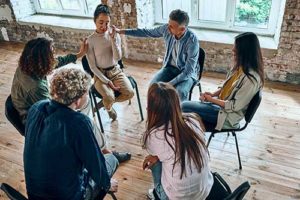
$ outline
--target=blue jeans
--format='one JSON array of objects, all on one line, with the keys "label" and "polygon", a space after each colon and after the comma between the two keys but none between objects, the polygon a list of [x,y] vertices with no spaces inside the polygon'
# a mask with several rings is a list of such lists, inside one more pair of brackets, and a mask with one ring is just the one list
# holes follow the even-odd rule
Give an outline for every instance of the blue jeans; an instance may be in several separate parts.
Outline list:
[{"label": "blue jeans", "polygon": [[157,161],[151,168],[152,175],[154,184],[154,188],[156,193],[160,200],[168,200],[168,198],[164,191],[163,186],[161,184],[161,179],[162,167],[162,163],[159,161]]},{"label": "blue jeans", "polygon": [[119,164],[118,160],[117,159],[113,154],[109,153],[110,154],[104,154],[104,156],[106,163],[107,171],[110,178],[112,177],[116,170]]},{"label": "blue jeans", "polygon": [[182,111],[186,113],[190,113],[193,112],[198,114],[204,121],[215,125],[217,124],[218,116],[219,111],[221,107],[215,104],[213,104],[209,102],[189,101],[186,101],[181,104],[182,110]]},{"label": "blue jeans", "polygon": [[[91,200],[96,198],[103,199],[106,194],[106,192],[100,189],[93,180],[92,178],[88,177],[88,173],[85,169],[84,174],[84,183],[85,181],[84,185],[85,189],[84,200]],[[104,154],[104,156],[106,164],[107,171],[110,178],[112,177],[116,170],[119,164],[119,163],[116,157],[112,154]]]},{"label": "blue jeans", "polygon": [[[168,66],[164,67],[157,72],[151,82],[150,85],[154,83],[161,82],[168,82],[170,81],[181,73],[181,71],[177,68],[173,66],[167,65]],[[180,100],[183,101],[188,100],[188,98],[190,90],[194,84],[195,82],[195,80],[194,79],[190,77],[190,78],[175,85],[174,86],[176,89],[178,93]]]}]

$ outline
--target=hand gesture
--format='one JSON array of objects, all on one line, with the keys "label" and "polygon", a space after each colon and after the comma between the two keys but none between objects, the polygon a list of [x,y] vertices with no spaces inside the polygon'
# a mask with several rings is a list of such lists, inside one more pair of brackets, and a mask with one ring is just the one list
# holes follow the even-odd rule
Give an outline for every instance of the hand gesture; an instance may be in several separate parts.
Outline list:
[{"label": "hand gesture", "polygon": [[111,81],[108,82],[109,87],[115,91],[119,91],[120,89],[120,87],[119,86],[115,86],[113,82]]},{"label": "hand gesture", "polygon": [[200,93],[200,95],[199,100],[202,101],[207,101],[206,97],[210,98],[209,97],[209,96],[212,97],[213,97],[213,94],[209,92],[203,92],[205,93]]},{"label": "hand gesture", "polygon": [[149,169],[158,161],[159,161],[158,157],[156,156],[155,156],[150,155],[146,156],[143,162],[143,170],[148,169]]},{"label": "hand gesture", "polygon": [[125,30],[124,29],[120,29],[114,26],[115,32],[119,34],[125,34]]},{"label": "hand gesture", "polygon": [[206,93],[200,93],[200,95],[199,100],[202,101],[200,102],[205,101],[205,99],[204,94]]},{"label": "hand gesture", "polygon": [[213,98],[210,92],[210,95],[209,93],[205,93],[204,96],[205,101],[210,102],[211,102],[212,98]]},{"label": "hand gesture", "polygon": [[80,49],[79,53],[77,54],[77,58],[79,58],[83,56],[87,53],[88,49],[88,47],[87,38],[83,38],[85,39],[80,39],[81,42]]},{"label": "hand gesture", "polygon": [[109,28],[109,34],[111,38],[115,38],[116,31],[116,27],[113,25],[112,24]]}]

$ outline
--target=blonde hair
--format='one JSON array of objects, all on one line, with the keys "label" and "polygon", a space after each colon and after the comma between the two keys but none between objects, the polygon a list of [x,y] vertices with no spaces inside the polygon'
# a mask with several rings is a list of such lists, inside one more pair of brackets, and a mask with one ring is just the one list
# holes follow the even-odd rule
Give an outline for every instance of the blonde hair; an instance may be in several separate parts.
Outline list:
[{"label": "blonde hair", "polygon": [[53,100],[65,105],[69,105],[71,104],[80,98],[89,90],[91,82],[91,77],[86,73],[83,70],[75,68],[62,68],[57,71],[53,76],[51,80],[50,87],[50,94]]}]

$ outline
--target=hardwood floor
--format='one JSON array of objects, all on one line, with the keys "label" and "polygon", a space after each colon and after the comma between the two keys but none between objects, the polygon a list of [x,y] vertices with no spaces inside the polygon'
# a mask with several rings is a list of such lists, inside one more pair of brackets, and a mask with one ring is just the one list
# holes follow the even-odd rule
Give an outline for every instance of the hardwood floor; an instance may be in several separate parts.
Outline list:
[{"label": "hardwood floor", "polygon": [[[240,184],[247,180],[251,183],[251,188],[244,199],[262,199],[266,200],[289,199],[300,199],[300,85],[267,82],[264,88],[262,102],[252,122],[245,131],[238,135],[243,171],[238,170],[238,161],[233,137],[229,137],[225,134],[220,134],[213,138],[209,148],[212,171],[216,171],[223,176],[233,190]],[[133,156],[130,161],[120,165],[114,177],[119,181],[119,191],[115,194],[119,200],[141,200],[146,199],[146,193],[152,184],[151,173],[142,170],[141,165],[146,152],[141,148],[140,141],[145,125],[145,121],[141,122],[136,97],[134,97],[130,106],[127,102],[114,104],[114,106],[118,114],[118,120],[111,123],[106,112],[101,110],[103,125],[109,140],[109,147],[113,149],[131,151]],[[18,43],[0,42],[0,171],[0,182],[7,182],[22,193],[26,194],[24,181],[23,160],[23,151],[24,139],[7,120],[4,114],[4,103],[10,92],[12,80],[23,45]],[[149,82],[160,65],[139,62],[125,61],[126,67],[125,72],[134,76],[138,84],[145,118],[146,116],[146,99],[147,87]],[[213,90],[224,80],[224,75],[215,73],[204,73],[202,80],[202,87],[204,91]],[[195,87],[192,99],[196,100],[199,93]],[[0,191],[0,200],[8,198]],[[108,195],[105,199],[112,199]],[[76,62],[79,67],[80,62]]]}]

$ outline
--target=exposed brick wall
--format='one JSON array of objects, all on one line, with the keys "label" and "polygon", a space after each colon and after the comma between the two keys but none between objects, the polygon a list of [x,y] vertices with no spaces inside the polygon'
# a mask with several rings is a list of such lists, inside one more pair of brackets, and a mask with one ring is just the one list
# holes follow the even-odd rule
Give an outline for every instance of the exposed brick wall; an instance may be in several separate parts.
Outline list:
[{"label": "exposed brick wall", "polygon": [[266,68],[266,72],[267,78],[271,80],[275,80],[292,83],[300,84],[300,0],[287,0],[286,5],[281,31],[281,35],[277,54],[274,58],[265,60]]},{"label": "exposed brick wall", "polygon": [[[279,42],[279,46],[278,50],[263,50],[266,75],[267,79],[277,81],[300,84],[300,0],[287,0],[286,4]],[[88,36],[92,31],[76,30],[42,26],[37,26],[21,25],[15,20],[20,17],[31,14],[35,12],[32,4],[32,0],[24,0],[20,1],[14,0],[0,0],[0,7],[5,15],[11,12],[11,16],[4,16],[0,15],[0,40],[5,40],[5,31],[10,41],[20,41],[25,42],[39,35],[46,35],[54,40],[57,47],[73,50],[78,49],[80,38]],[[119,27],[126,28],[135,28],[142,22],[150,25],[153,20],[152,0],[102,0],[102,2],[107,4],[111,7],[112,15],[112,23]],[[158,62],[162,62],[165,50],[164,43],[161,39],[142,39],[130,37],[122,37],[123,41],[123,48],[124,56],[131,59]],[[232,58],[231,45],[200,41],[200,45],[206,50],[206,70],[224,72],[231,66]],[[142,8],[145,8],[146,12],[142,12]],[[9,12],[7,9],[11,9]]]},{"label": "exposed brick wall", "polygon": [[135,0],[102,0],[102,3],[107,4],[110,8],[112,15],[111,19],[112,23],[118,27],[130,28],[131,27],[137,27],[137,15],[135,3]]},{"label": "exposed brick wall", "polygon": [[[300,0],[287,0],[284,15],[279,42],[279,47],[277,51],[271,50],[263,49],[263,54],[264,58],[266,79],[275,81],[279,81],[297,84],[300,84]],[[156,62],[162,60],[164,53],[164,42],[160,39],[140,39],[127,37],[127,56],[132,59],[152,61]],[[201,41],[200,44],[206,51],[206,59],[205,64],[206,70],[212,71],[225,72],[229,69],[232,64],[232,45],[223,44]]]},{"label": "exposed brick wall", "polygon": [[53,39],[56,47],[76,51],[79,49],[80,39],[86,37],[92,33],[92,31],[82,31],[65,28],[54,27],[39,25],[22,25],[15,20],[23,17],[34,14],[35,12],[32,0],[10,0],[0,0],[0,8],[4,8],[9,7],[11,10],[11,17],[14,21],[10,21],[8,16],[2,17],[0,19],[0,40],[6,40],[3,36],[3,31],[6,32],[10,41],[16,41],[25,42],[38,36],[45,36]]}]

